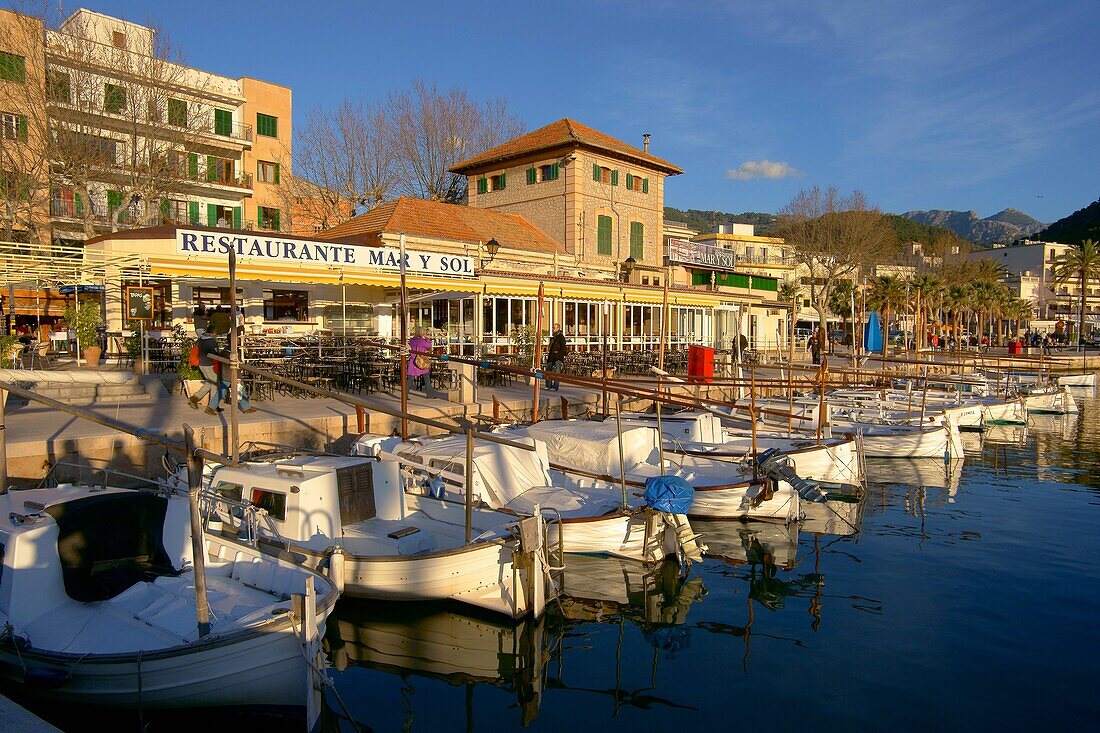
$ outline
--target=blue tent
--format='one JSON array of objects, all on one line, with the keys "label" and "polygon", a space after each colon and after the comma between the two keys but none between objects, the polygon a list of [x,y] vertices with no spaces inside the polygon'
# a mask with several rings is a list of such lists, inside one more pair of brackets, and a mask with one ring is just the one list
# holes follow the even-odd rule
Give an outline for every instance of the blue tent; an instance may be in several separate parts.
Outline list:
[{"label": "blue tent", "polygon": [[881,325],[877,311],[872,311],[869,315],[866,323],[864,327],[864,347],[867,352],[882,352],[883,348],[882,330]]}]

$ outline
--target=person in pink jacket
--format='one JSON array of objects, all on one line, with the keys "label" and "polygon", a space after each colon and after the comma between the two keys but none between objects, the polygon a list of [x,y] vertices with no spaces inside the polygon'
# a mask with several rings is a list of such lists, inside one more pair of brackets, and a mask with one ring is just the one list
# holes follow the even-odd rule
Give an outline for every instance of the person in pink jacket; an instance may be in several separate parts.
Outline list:
[{"label": "person in pink jacket", "polygon": [[425,336],[423,330],[417,329],[409,342],[410,352],[407,363],[407,375],[413,378],[413,388],[423,390],[425,386],[425,376],[430,372],[430,368],[422,368],[416,365],[416,358],[418,354],[430,356],[432,348],[430,339]]}]

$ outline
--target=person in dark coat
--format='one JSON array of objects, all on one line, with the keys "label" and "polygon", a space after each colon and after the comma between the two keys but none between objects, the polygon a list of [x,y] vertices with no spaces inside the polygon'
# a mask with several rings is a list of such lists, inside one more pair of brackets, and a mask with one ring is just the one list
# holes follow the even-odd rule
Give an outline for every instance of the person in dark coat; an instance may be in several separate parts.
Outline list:
[{"label": "person in dark coat", "polygon": [[[547,357],[547,371],[561,373],[564,368],[564,364],[568,351],[568,346],[565,338],[562,332],[562,328],[561,324],[554,324],[552,337],[550,341]],[[560,391],[560,383],[556,381],[547,380],[547,390]]]}]

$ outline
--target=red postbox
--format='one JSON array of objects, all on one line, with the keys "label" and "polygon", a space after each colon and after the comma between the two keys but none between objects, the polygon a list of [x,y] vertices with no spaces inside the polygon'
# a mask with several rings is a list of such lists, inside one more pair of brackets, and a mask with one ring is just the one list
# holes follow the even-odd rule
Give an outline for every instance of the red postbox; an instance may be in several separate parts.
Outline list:
[{"label": "red postbox", "polygon": [[688,372],[689,380],[695,382],[708,382],[712,380],[714,373],[714,347],[690,345],[688,356]]}]

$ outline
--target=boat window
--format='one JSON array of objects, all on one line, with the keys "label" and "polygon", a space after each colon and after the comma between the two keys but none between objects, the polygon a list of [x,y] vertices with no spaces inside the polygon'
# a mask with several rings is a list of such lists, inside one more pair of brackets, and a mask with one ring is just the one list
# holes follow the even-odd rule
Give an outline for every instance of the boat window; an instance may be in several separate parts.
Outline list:
[{"label": "boat window", "polygon": [[224,481],[219,481],[216,485],[214,490],[216,494],[228,500],[238,502],[242,501],[242,485],[240,484]]},{"label": "boat window", "polygon": [[252,503],[256,506],[265,510],[271,518],[281,521],[285,520],[286,510],[286,495],[282,493],[267,490],[255,487],[252,491]]},{"label": "boat window", "polygon": [[442,459],[431,460],[430,466],[433,468],[460,476],[464,475],[465,471],[465,467],[463,463]]}]

